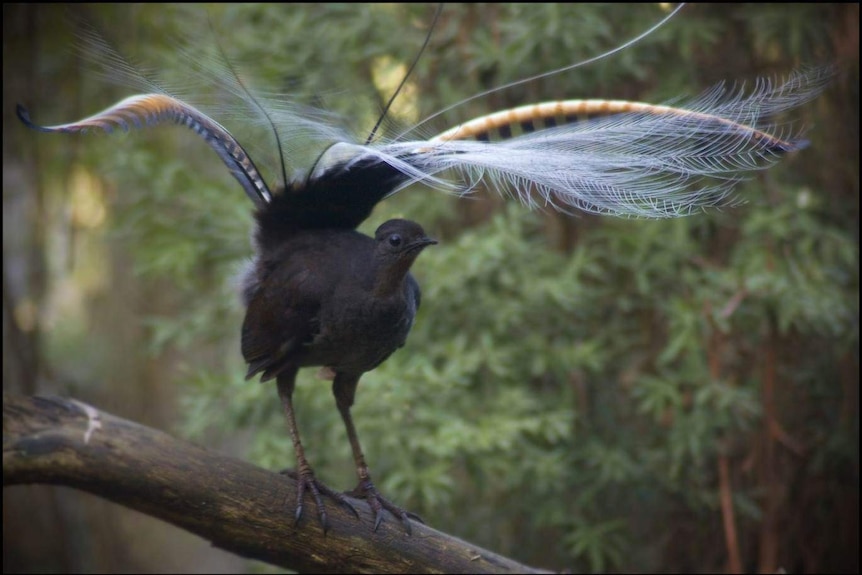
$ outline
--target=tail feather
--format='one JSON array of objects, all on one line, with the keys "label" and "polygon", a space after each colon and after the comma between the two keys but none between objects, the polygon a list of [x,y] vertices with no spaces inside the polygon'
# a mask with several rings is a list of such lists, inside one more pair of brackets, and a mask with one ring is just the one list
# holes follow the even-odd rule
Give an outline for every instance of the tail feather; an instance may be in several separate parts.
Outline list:
[{"label": "tail feather", "polygon": [[74,133],[85,133],[92,129],[98,129],[110,133],[117,127],[125,131],[168,122],[184,125],[197,133],[213,148],[243,188],[251,200],[260,208],[271,202],[272,195],[252,160],[239,143],[223,126],[192,106],[171,96],[155,93],[131,96],[100,112],[76,122],[51,126],[41,126],[32,122],[28,111],[21,105],[17,105],[17,113],[22,122],[29,127],[43,132]]}]

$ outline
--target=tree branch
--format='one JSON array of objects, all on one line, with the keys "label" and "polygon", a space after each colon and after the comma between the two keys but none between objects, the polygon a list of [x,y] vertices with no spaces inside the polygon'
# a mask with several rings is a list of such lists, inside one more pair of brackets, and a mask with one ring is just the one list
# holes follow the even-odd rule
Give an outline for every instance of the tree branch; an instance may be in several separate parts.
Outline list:
[{"label": "tree branch", "polygon": [[301,572],[452,573],[543,573],[414,522],[412,536],[407,535],[399,521],[391,517],[374,533],[372,513],[363,501],[354,501],[361,517],[359,521],[336,503],[328,506],[330,529],[325,537],[311,505],[298,526],[293,525],[293,504],[297,493],[295,480],[204,449],[161,432],[105,413],[73,399],[3,395],[3,486],[34,483],[48,483],[74,487],[159,518],[210,540],[214,545],[237,554]]}]

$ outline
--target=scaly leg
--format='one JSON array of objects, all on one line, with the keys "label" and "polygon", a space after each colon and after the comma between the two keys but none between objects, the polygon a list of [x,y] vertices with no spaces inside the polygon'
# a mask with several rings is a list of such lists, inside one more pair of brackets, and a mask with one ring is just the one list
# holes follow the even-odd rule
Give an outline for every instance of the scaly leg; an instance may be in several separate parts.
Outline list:
[{"label": "scaly leg", "polygon": [[374,530],[377,530],[383,518],[382,508],[400,518],[408,534],[413,533],[408,519],[412,518],[421,522],[421,518],[414,514],[403,510],[381,496],[373,484],[350,412],[350,408],[353,404],[359,377],[337,372],[333,382],[333,391],[337,406],[344,422],[351,446],[359,480],[357,487],[347,494],[354,496],[365,498],[375,515],[375,521]]},{"label": "scaly leg", "polygon": [[295,386],[295,379],[298,368],[293,369],[278,376],[277,381],[278,391],[288,423],[289,430],[293,443],[298,467],[296,472],[282,472],[297,480],[298,484],[295,521],[298,525],[303,509],[303,496],[306,489],[310,492],[317,506],[321,523],[325,534],[329,528],[326,510],[321,497],[321,493],[332,497],[348,508],[359,519],[359,513],[344,495],[329,488],[316,479],[314,473],[307,460],[300,440],[292,403],[292,396]]}]

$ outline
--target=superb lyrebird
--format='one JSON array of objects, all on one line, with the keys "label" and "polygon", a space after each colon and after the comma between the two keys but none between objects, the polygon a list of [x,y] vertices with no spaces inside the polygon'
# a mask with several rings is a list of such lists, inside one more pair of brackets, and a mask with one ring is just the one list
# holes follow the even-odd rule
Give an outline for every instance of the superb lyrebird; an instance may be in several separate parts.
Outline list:
[{"label": "superb lyrebird", "polygon": [[[328,493],[350,506],[349,501],[318,482],[305,456],[294,417],[292,399],[296,370],[315,364],[331,372],[337,405],[345,423],[360,481],[355,493],[368,498],[379,522],[384,508],[400,516],[409,528],[408,514],[381,497],[374,486],[349,412],[360,375],[378,365],[404,343],[420,303],[420,290],[409,269],[422,249],[434,243],[417,223],[394,219],[382,225],[372,238],[354,231],[384,198],[417,182],[467,195],[480,183],[532,205],[626,216],[671,217],[725,202],[739,174],[761,168],[805,144],[797,135],[781,134],[769,118],[812,99],[822,88],[829,74],[815,71],[793,74],[785,82],[762,81],[747,95],[720,87],[682,106],[670,107],[623,101],[567,100],[533,104],[489,114],[451,128],[430,139],[400,138],[366,145],[344,139],[331,144],[310,168],[272,192],[247,152],[225,127],[199,108],[162,90],[134,95],[82,121],[42,128],[32,123],[26,110],[19,107],[19,117],[29,126],[48,132],[79,132],[92,128],[107,130],[171,122],[189,126],[213,148],[257,207],[256,258],[245,278],[243,296],[247,309],[242,338],[242,353],[249,365],[248,375],[277,380],[296,452],[300,485],[296,516],[301,515],[304,490],[314,493],[322,521],[327,524],[320,493]],[[294,116],[289,121],[331,142],[333,128]],[[275,124],[288,117],[272,113]]]}]

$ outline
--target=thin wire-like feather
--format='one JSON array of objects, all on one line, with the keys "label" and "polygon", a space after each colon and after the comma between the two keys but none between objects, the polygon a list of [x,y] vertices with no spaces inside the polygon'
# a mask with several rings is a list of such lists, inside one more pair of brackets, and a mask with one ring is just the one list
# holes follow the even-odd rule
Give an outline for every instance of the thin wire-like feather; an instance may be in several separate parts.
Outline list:
[{"label": "thin wire-like feather", "polygon": [[[222,56],[215,54],[184,52],[183,60],[190,63],[198,84],[206,84],[206,90],[220,94],[213,102],[201,102],[201,108],[212,116],[229,123],[236,138],[246,140],[255,158],[263,159],[264,166],[276,168],[283,164],[292,172],[294,180],[299,179],[313,160],[335,143],[356,140],[356,137],[339,126],[341,118],[335,114],[298,103],[286,94],[263,91],[246,87]],[[283,146],[283,154],[281,158],[275,156],[275,140],[260,138],[261,134],[269,131],[273,125]],[[204,90],[198,90],[197,94],[187,97],[198,102]]]}]

